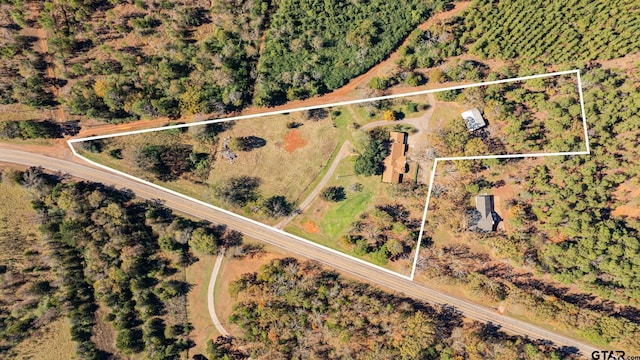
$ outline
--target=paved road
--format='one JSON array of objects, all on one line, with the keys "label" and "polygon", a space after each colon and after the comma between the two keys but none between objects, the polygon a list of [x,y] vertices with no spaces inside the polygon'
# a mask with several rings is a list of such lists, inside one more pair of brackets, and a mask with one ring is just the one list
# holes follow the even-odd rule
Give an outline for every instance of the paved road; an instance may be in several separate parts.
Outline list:
[{"label": "paved road", "polygon": [[559,346],[573,347],[587,357],[597,348],[516,319],[499,314],[495,310],[444,294],[411,281],[376,269],[341,256],[337,256],[334,252],[308,244],[278,232],[268,230],[245,219],[239,218],[184,199],[180,197],[106,171],[90,167],[82,164],[15,150],[0,149],[0,161],[15,163],[31,166],[42,166],[49,170],[65,172],[77,177],[88,180],[131,190],[138,196],[145,199],[160,199],[168,207],[183,213],[219,224],[226,224],[229,228],[238,230],[249,236],[319,262],[377,285],[403,293],[407,296],[434,304],[446,304],[456,308],[469,318],[498,325],[506,332],[526,336],[533,339],[545,339]]},{"label": "paved road", "polygon": [[220,268],[224,257],[225,249],[223,248],[221,252],[217,255],[213,270],[210,278],[207,295],[208,309],[211,319],[214,325],[218,331],[221,335],[227,337],[230,335],[222,325],[215,311],[214,300],[214,290],[217,277]]}]

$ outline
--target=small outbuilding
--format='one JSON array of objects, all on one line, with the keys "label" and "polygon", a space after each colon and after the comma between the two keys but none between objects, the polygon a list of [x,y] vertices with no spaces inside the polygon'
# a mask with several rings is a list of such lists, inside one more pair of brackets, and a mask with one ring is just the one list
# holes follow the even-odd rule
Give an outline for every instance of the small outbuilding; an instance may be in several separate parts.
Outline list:
[{"label": "small outbuilding", "polygon": [[230,149],[229,145],[230,137],[226,137],[223,141],[223,144],[221,152],[222,158],[228,160],[230,164],[231,163],[237,158],[237,155]]},{"label": "small outbuilding", "polygon": [[463,112],[461,115],[465,122],[467,127],[470,132],[477,130],[486,126],[487,124],[485,120],[482,116],[480,112],[477,108],[476,108]]},{"label": "small outbuilding", "polygon": [[402,183],[403,174],[406,173],[407,163],[406,155],[407,147],[407,134],[403,132],[390,132],[390,141],[391,143],[389,155],[385,158],[384,163],[385,168],[382,177],[382,181],[386,183]]},{"label": "small outbuilding", "polygon": [[476,208],[480,214],[480,219],[476,225],[478,229],[489,232],[496,231],[500,218],[494,209],[494,197],[495,196],[491,195],[484,194],[476,196]]}]

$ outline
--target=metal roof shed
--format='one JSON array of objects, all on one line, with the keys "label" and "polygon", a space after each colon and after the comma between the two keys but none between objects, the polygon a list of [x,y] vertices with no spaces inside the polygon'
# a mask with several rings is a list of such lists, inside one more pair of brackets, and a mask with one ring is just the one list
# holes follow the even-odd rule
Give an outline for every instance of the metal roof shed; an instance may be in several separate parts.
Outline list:
[{"label": "metal roof shed", "polygon": [[487,125],[486,121],[485,121],[480,112],[477,108],[476,108],[463,112],[461,115],[465,122],[469,131],[474,131],[479,129]]}]

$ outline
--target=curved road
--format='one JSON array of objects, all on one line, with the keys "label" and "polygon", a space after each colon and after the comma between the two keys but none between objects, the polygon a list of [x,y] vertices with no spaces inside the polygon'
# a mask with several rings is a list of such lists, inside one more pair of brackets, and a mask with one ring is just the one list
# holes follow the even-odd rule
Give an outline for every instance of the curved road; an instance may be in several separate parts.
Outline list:
[{"label": "curved road", "polygon": [[545,339],[557,345],[575,348],[586,357],[598,349],[593,346],[516,319],[499,314],[495,310],[444,294],[411,281],[376,269],[367,265],[339,256],[329,250],[308,244],[281,233],[269,230],[250,221],[215,210],[172,194],[107,171],[72,162],[16,150],[0,149],[0,161],[30,166],[41,166],[49,170],[58,171],[91,181],[131,190],[138,196],[145,199],[158,199],[163,201],[164,205],[177,211],[218,224],[224,224],[249,236],[319,262],[355,276],[374,284],[403,293],[407,296],[435,304],[445,304],[455,307],[466,317],[484,322],[489,322],[499,326],[502,330],[534,339]]},{"label": "curved road", "polygon": [[207,297],[207,304],[209,313],[212,321],[214,325],[218,331],[222,336],[229,337],[230,335],[222,325],[215,311],[214,300],[214,290],[217,277],[222,261],[224,258],[225,249],[223,248],[218,254],[212,272],[209,283]]}]

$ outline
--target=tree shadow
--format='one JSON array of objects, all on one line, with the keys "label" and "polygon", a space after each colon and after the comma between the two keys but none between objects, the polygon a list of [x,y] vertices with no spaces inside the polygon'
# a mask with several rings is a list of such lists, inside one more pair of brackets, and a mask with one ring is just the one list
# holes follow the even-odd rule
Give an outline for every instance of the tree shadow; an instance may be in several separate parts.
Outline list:
[{"label": "tree shadow", "polygon": [[[528,293],[537,291],[543,294],[551,295],[556,298],[583,309],[591,310],[616,318],[623,318],[636,323],[640,321],[640,309],[626,305],[622,305],[610,300],[599,299],[594,295],[586,293],[571,293],[570,288],[546,283],[530,274],[518,274],[508,278],[508,281],[520,289]],[[504,279],[505,273],[511,271],[508,265],[493,266],[477,271],[486,276],[495,280]]]}]

